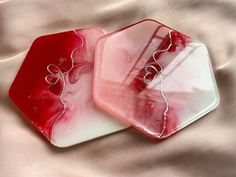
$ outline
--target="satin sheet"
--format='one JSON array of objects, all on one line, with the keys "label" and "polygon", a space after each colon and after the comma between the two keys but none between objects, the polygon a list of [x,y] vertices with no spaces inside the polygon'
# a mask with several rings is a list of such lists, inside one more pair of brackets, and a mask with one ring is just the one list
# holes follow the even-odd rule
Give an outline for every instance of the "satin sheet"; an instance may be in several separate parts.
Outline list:
[{"label": "satin sheet", "polygon": [[[101,0],[97,1],[91,0],[60,0],[56,1],[48,0],[12,0],[10,1],[0,1],[0,65],[8,62],[7,66],[0,70],[0,177],[236,177],[236,171],[236,66],[236,0],[230,0],[116,0]],[[219,87],[221,102],[219,107],[214,111],[170,138],[160,142],[153,141],[131,128],[127,130],[65,149],[56,148],[48,144],[45,140],[13,107],[7,96],[7,88],[9,84],[9,71],[15,70],[15,65],[24,58],[26,51],[37,36],[78,28],[93,26],[100,26],[110,32],[145,18],[153,18],[195,38],[207,44],[211,57],[217,82]]]}]

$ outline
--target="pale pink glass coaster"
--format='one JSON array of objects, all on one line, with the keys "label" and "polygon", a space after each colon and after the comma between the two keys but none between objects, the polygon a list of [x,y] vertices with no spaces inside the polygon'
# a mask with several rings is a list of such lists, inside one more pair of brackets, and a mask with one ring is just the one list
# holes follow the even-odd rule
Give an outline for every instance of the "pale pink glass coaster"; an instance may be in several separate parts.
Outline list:
[{"label": "pale pink glass coaster", "polygon": [[219,95],[210,60],[206,46],[204,44],[153,20],[144,20],[103,37],[98,41],[95,54],[95,72],[93,92],[95,103],[101,108],[115,117],[135,127],[142,132],[153,138],[164,138],[169,136],[190,124],[216,108],[219,103]]}]

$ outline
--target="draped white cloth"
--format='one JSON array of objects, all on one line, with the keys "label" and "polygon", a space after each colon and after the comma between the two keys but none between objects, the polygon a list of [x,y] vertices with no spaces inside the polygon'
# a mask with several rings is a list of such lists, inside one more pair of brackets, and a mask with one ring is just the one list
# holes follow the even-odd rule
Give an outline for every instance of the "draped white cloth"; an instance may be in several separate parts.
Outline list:
[{"label": "draped white cloth", "polygon": [[[61,0],[55,1],[45,0],[37,1],[17,0],[0,1],[0,143],[0,177],[236,177],[236,96],[235,92],[236,88],[236,0],[148,0],[144,1],[140,0],[103,0],[99,1],[89,0],[69,0],[65,1]],[[36,37],[45,34],[92,26],[100,26],[109,32],[145,18],[153,18],[178,30],[188,34],[208,45],[221,98],[220,106],[214,111],[170,138],[160,142],[153,141],[131,128],[127,130],[88,142],[65,149],[56,148],[48,144],[29,122],[24,119],[12,105],[7,96],[7,89],[13,73],[17,69],[17,64],[24,59],[26,51]]]}]

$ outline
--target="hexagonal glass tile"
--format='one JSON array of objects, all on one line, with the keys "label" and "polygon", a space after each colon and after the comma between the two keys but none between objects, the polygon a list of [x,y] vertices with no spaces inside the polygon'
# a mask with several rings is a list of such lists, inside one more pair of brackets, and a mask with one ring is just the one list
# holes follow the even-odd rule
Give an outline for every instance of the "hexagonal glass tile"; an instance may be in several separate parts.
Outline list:
[{"label": "hexagonal glass tile", "polygon": [[11,99],[19,109],[42,134],[55,146],[64,147],[68,146],[89,140],[121,130],[127,127],[127,125],[122,124],[97,108],[92,99],[92,89],[94,49],[97,39],[105,34],[103,30],[99,28],[91,28],[89,29],[76,30],[61,33],[43,36],[36,39],[33,43],[9,90],[9,95]]},{"label": "hexagonal glass tile", "polygon": [[205,115],[217,107],[219,103],[219,95],[210,60],[206,46],[202,43],[173,29],[153,20],[144,20],[103,37],[98,41],[95,54],[95,67],[94,88],[93,93],[96,104],[104,110],[122,121],[130,124],[149,136],[155,138],[164,138],[169,136]]}]

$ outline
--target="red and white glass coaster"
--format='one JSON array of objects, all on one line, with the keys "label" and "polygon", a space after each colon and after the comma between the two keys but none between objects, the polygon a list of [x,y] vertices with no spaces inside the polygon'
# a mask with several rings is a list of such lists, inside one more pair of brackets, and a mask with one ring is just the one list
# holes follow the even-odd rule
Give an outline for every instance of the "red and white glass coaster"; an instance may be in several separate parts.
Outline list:
[{"label": "red and white glass coaster", "polygon": [[33,43],[9,90],[9,95],[11,99],[20,110],[43,135],[55,146],[64,147],[79,143],[118,131],[127,127],[127,126],[112,118],[107,114],[99,109],[94,103],[92,97],[92,86],[94,62],[94,50],[97,39],[105,34],[103,30],[99,28],[91,28],[89,29],[76,30],[61,33],[43,36],[36,39]]}]

